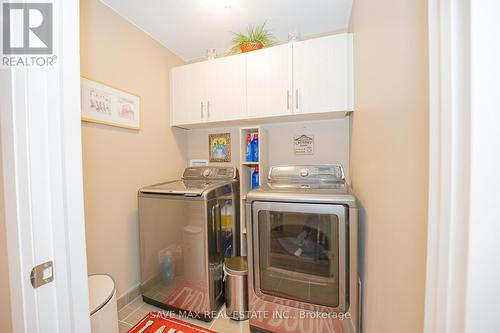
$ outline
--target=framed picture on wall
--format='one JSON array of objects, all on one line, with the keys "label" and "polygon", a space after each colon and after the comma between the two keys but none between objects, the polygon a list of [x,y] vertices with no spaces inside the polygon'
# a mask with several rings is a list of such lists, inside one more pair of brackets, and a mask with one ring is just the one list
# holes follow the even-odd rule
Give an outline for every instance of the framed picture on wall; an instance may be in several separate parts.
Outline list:
[{"label": "framed picture on wall", "polygon": [[140,97],[133,94],[88,78],[81,77],[81,117],[82,121],[91,122],[132,129],[140,130]]},{"label": "framed picture on wall", "polygon": [[223,133],[219,134],[209,134],[209,162],[230,162],[231,158],[231,146],[230,133]]}]

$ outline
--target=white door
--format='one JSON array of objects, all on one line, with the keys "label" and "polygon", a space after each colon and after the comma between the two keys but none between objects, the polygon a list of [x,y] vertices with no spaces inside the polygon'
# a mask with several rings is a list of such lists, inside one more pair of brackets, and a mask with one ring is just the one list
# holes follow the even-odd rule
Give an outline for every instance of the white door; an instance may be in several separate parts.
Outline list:
[{"label": "white door", "polygon": [[192,64],[178,67],[171,69],[171,119],[172,125],[178,125],[198,123],[208,120],[207,107],[207,102],[205,86],[206,74],[206,62]]},{"label": "white door", "polygon": [[205,82],[207,93],[207,117],[208,121],[218,121],[240,119],[244,119],[247,117],[246,106],[246,59],[245,55],[236,55],[234,56],[226,57],[206,62],[207,73]]},{"label": "white door", "polygon": [[352,93],[352,34],[340,34],[298,42],[293,45],[294,103],[294,113],[313,113],[339,111],[349,111],[353,110]]},{"label": "white door", "polygon": [[[47,18],[52,12],[53,22],[53,54],[57,56],[52,66],[17,66],[0,69],[0,105],[3,176],[11,306],[13,332],[47,333],[90,332],[83,204],[81,145],[79,43],[79,0],[60,0],[52,2],[52,8],[37,12],[37,19],[50,25]],[[46,269],[46,277],[53,275],[53,281],[35,288],[30,281],[32,268],[46,262],[53,262],[52,273]],[[30,8],[30,3],[17,9],[29,17],[38,10]],[[25,22],[20,20],[10,33],[18,36]],[[13,18],[12,11],[6,13],[4,5],[4,16],[9,15]]]},{"label": "white door", "polygon": [[500,251],[500,208],[498,197],[500,185],[500,156],[498,152],[500,114],[499,110],[498,89],[500,45],[496,42],[500,28],[500,1],[472,1],[464,6],[448,0],[429,0],[428,10],[429,24],[429,125],[430,138],[429,175],[429,205],[425,318],[424,333],[485,332],[500,332],[500,322],[497,301],[500,297],[500,267],[499,263]]},{"label": "white door", "polygon": [[285,44],[277,46],[247,53],[247,110],[249,118],[255,118],[287,115],[292,114],[292,44]]}]

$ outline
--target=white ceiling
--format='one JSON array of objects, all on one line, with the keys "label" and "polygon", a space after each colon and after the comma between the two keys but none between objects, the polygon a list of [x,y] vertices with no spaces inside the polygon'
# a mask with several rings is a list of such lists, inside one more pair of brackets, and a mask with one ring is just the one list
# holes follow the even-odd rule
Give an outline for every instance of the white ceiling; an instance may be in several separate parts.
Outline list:
[{"label": "white ceiling", "polygon": [[[101,0],[130,21],[149,34],[185,61],[204,58],[208,48],[215,48],[218,54],[225,54],[230,48],[230,42],[233,37],[232,32],[244,31],[249,24],[259,25],[267,20],[267,26],[272,32],[277,41],[286,41],[289,32],[299,32],[301,36],[307,36],[336,31],[347,28],[351,12],[352,0],[145,0]],[[219,8],[226,4],[231,7],[225,8]]]}]

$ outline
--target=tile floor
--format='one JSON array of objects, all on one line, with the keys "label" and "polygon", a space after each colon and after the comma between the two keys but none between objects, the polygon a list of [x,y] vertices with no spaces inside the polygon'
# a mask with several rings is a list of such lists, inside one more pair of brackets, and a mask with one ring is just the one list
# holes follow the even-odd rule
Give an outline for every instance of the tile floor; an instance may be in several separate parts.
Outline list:
[{"label": "tile floor", "polygon": [[[141,296],[139,296],[119,311],[119,323],[120,333],[125,333],[148,313],[152,311],[157,311],[162,312],[163,310],[143,302]],[[224,307],[222,307],[218,317],[210,322],[206,322],[194,319],[182,317],[176,317],[187,322],[222,333],[250,333],[248,320],[240,322],[232,320],[223,315]]]}]

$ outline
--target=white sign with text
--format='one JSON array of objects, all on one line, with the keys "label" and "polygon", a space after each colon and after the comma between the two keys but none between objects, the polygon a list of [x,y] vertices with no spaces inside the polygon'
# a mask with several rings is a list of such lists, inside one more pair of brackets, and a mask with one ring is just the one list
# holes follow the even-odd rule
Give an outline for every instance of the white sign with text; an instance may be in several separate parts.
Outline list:
[{"label": "white sign with text", "polygon": [[304,134],[300,135],[298,135],[294,136],[294,151],[295,155],[313,155],[314,153],[314,135]]}]

